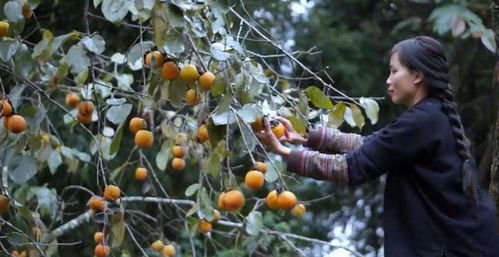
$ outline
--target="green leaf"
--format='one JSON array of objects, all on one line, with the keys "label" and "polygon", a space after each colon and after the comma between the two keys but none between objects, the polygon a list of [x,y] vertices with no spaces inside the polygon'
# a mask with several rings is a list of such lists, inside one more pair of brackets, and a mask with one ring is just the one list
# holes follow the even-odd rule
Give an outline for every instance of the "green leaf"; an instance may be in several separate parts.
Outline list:
[{"label": "green leaf", "polygon": [[236,122],[236,117],[232,111],[231,110],[227,110],[227,111],[220,113],[217,112],[217,113],[211,116],[211,118],[213,122],[213,124],[217,126],[222,125],[231,124]]},{"label": "green leaf", "polygon": [[188,209],[190,210],[186,213],[186,217],[190,217],[191,216],[199,210],[199,203],[198,205],[197,203],[193,205],[191,209]]},{"label": "green leaf", "polygon": [[305,89],[305,92],[314,106],[318,108],[325,108],[329,109],[333,108],[333,105],[329,97],[324,94],[320,89],[314,86],[310,86]]},{"label": "green leaf", "polygon": [[225,61],[230,58],[231,54],[224,51],[226,51],[225,46],[223,43],[218,42],[211,44],[211,52],[214,58],[219,61]]},{"label": "green leaf", "polygon": [[185,49],[184,42],[185,42],[183,34],[179,32],[172,30],[167,34],[165,38],[166,42],[169,42],[166,44],[164,44],[163,49],[166,53],[173,56],[177,56],[185,51]]},{"label": "green leaf", "polygon": [[360,103],[364,108],[367,115],[371,122],[371,124],[375,124],[376,123],[378,119],[379,107],[378,103],[374,100],[370,98],[365,98],[361,97],[360,99]]},{"label": "green leaf", "polygon": [[6,15],[7,19],[15,23],[21,22],[25,20],[24,19],[22,12],[22,6],[16,1],[8,1],[4,6],[4,14]]},{"label": "green leaf", "polygon": [[[284,170],[283,166],[284,166],[282,162],[278,161],[273,161],[272,163],[269,161],[265,161],[265,163],[267,167],[267,171],[265,174],[265,180],[271,183],[276,181],[279,177],[279,176],[278,172]],[[276,168],[273,167],[272,164],[273,163]]]},{"label": "green leaf", "polygon": [[35,194],[37,198],[38,204],[43,215],[48,215],[53,218],[56,214],[58,209],[58,205],[59,201],[56,193],[55,190],[51,190],[45,187],[34,187],[30,189],[31,193]]},{"label": "green leaf", "polygon": [[185,194],[188,198],[189,197],[195,194],[199,188],[201,186],[197,183],[195,183],[191,185],[185,190]]},{"label": "green leaf", "polygon": [[188,82],[185,81],[181,79],[176,79],[169,84],[168,89],[168,94],[170,102],[174,107],[180,107],[184,101],[184,100],[186,93]]},{"label": "green leaf", "polygon": [[216,76],[213,87],[211,91],[211,94],[214,96],[219,96],[224,92],[227,87],[228,84],[226,79],[223,75],[222,77],[222,73],[220,73],[216,75]]},{"label": "green leaf", "polygon": [[294,129],[299,133],[306,133],[307,125],[306,121],[300,116],[290,116],[286,118],[291,122],[291,123]]},{"label": "green leaf", "polygon": [[121,123],[117,130],[117,131],[111,143],[110,150],[110,154],[113,155],[117,154],[118,150],[119,150],[122,138],[124,127],[126,127],[126,123]]},{"label": "green leaf", "polygon": [[90,65],[90,58],[87,56],[86,52],[81,45],[73,45],[69,50],[66,55],[61,62],[66,63],[70,66],[72,72],[75,73],[79,73],[83,71],[89,67]]},{"label": "green leaf", "polygon": [[182,10],[181,10],[173,5],[168,5],[166,9],[166,13],[165,15],[168,21],[169,25],[175,28],[181,28],[185,27],[186,24],[184,18],[183,20],[183,15]]},{"label": "green leaf", "polygon": [[125,232],[125,223],[121,212],[118,213],[113,215],[112,214],[111,223],[111,238],[112,240],[111,247],[116,248],[114,247],[119,247],[122,243],[124,238]]},{"label": "green leaf", "polygon": [[8,95],[8,97],[14,109],[18,109],[17,108],[21,102],[21,96],[26,87],[26,85],[22,84],[18,84],[20,85],[17,85],[11,89]]},{"label": "green leaf", "polygon": [[14,56],[14,69],[15,73],[25,78],[28,78],[28,76],[31,72],[33,68],[33,61],[31,56],[31,52],[28,49],[26,45],[22,44],[15,55]]},{"label": "green leaf", "polygon": [[127,117],[130,113],[134,105],[130,104],[124,104],[122,105],[114,106],[110,107],[106,114],[106,118],[113,123],[113,124],[118,125],[125,121]]},{"label": "green leaf", "polygon": [[356,126],[360,128],[361,130],[364,125],[365,125],[365,121],[361,111],[359,107],[353,103],[349,103],[349,107],[346,108],[345,115],[344,117],[348,124],[352,127]]},{"label": "green leaf", "polygon": [[112,180],[116,179],[117,176],[124,171],[125,171],[128,165],[127,161],[126,163],[125,161],[124,163],[115,169],[113,171],[110,176],[111,181]]},{"label": "green leaf", "polygon": [[58,167],[62,164],[62,160],[61,156],[59,152],[55,150],[52,150],[47,161],[48,161],[49,171],[50,169],[51,174],[55,174],[56,171]]},{"label": "green leaf", "polygon": [[171,151],[173,144],[173,140],[169,139],[169,140],[163,142],[161,149],[157,154],[155,159],[156,163],[156,165],[160,170],[164,171],[166,168],[169,160],[171,159],[172,155]]},{"label": "green leaf", "polygon": [[129,0],[103,0],[101,7],[101,10],[104,15],[105,18],[110,21],[114,23],[122,21],[123,19],[126,15],[127,14],[130,7],[130,6],[134,3]]},{"label": "green leaf", "polygon": [[337,128],[342,125],[345,119],[345,113],[347,108],[345,104],[343,103],[337,103],[339,104],[335,104],[328,116],[328,123],[331,125],[336,127]]},{"label": "green leaf", "polygon": [[220,172],[220,167],[222,160],[225,155],[225,140],[220,140],[215,148],[210,154],[208,158],[204,160],[202,164],[203,170],[207,171],[211,176],[216,177]]},{"label": "green leaf", "polygon": [[245,104],[242,108],[237,111],[237,113],[241,118],[241,119],[247,123],[251,123],[255,121],[257,117],[259,117],[263,115],[262,111],[254,104]]},{"label": "green leaf", "polygon": [[50,45],[53,39],[53,33],[48,30],[43,30],[43,36],[41,41],[37,43],[33,49],[32,58],[34,59],[40,57],[40,59],[44,60],[50,57]]},{"label": "green leaf", "polygon": [[245,218],[246,224],[246,232],[251,235],[255,236],[259,234],[263,227],[263,221],[261,212],[257,211],[253,211]]},{"label": "green leaf", "polygon": [[494,53],[496,52],[496,43],[494,35],[494,32],[490,29],[486,29],[481,37],[481,41],[484,46],[489,50]]},{"label": "green leaf", "polygon": [[136,44],[132,47],[127,55],[127,62],[129,66],[132,70],[138,70],[142,68],[143,66],[143,57],[145,53],[146,52],[155,45],[152,41],[143,41],[142,43],[138,43]]},{"label": "green leaf", "polygon": [[0,41],[0,59],[4,62],[9,62],[14,55],[15,55],[18,50],[20,46],[17,40],[8,38],[6,38]]},{"label": "green leaf", "polygon": [[9,172],[9,176],[14,183],[19,184],[24,184],[35,175],[38,167],[36,162],[32,156],[24,154],[20,155],[16,155],[10,159],[8,167]]},{"label": "green leaf", "polygon": [[101,54],[105,49],[105,40],[98,34],[92,34],[94,35],[84,37],[81,41],[87,49],[88,50],[92,52],[97,54]]}]

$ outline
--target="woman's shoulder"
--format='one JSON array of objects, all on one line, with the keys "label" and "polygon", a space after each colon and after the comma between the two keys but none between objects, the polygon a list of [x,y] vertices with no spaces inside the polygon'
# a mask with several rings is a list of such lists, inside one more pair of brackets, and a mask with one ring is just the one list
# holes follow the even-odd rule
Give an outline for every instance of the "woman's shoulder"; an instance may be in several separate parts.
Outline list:
[{"label": "woman's shoulder", "polygon": [[439,124],[448,122],[448,118],[442,110],[441,100],[431,97],[426,97],[403,113],[396,119],[404,122],[408,122],[413,125],[424,128],[437,126]]}]

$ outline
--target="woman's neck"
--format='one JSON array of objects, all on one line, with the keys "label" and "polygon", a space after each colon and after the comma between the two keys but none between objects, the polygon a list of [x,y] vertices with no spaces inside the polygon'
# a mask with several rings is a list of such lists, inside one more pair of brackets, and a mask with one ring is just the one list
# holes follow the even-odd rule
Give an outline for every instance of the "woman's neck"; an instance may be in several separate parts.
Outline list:
[{"label": "woman's neck", "polygon": [[410,108],[419,102],[423,99],[427,97],[428,95],[427,91],[423,88],[420,89],[414,96],[405,103],[405,106],[408,108]]}]

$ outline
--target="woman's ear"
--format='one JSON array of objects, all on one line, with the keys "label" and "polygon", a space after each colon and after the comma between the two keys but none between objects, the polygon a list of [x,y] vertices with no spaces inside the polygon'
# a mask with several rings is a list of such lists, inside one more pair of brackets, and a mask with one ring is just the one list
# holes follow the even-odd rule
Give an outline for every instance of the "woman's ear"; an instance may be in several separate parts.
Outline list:
[{"label": "woman's ear", "polygon": [[424,75],[421,71],[417,70],[414,73],[415,77],[414,84],[417,86],[422,85],[422,83],[424,80]]}]

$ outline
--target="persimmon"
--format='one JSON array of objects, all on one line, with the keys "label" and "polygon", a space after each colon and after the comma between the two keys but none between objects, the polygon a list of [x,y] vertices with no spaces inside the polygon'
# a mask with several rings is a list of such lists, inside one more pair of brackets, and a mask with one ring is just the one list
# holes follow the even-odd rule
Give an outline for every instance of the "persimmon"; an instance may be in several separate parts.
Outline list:
[{"label": "persimmon", "polygon": [[80,113],[78,113],[77,118],[79,122],[84,124],[91,123],[92,121],[92,115],[83,115]]},{"label": "persimmon", "polygon": [[65,101],[66,105],[70,107],[77,107],[81,100],[78,94],[74,92],[68,92],[70,93],[66,94]]},{"label": "persimmon", "polygon": [[260,172],[265,173],[267,169],[267,165],[263,162],[256,161],[255,164],[255,168],[260,171]]},{"label": "persimmon", "polygon": [[105,246],[101,244],[96,245],[96,246],[94,250],[94,255],[97,257],[104,257],[108,256],[109,252],[110,251],[108,246]]},{"label": "persimmon", "polygon": [[211,90],[211,89],[213,86],[215,79],[215,75],[212,73],[208,71],[207,71],[200,76],[198,80],[199,86],[204,90]]},{"label": "persimmon", "polygon": [[98,196],[92,196],[88,202],[88,204],[89,208],[96,212],[102,212],[105,208],[105,204],[104,199]]},{"label": "persimmon", "polygon": [[10,116],[12,113],[12,107],[8,100],[0,100],[0,111],[1,115],[5,117],[6,116]]},{"label": "persimmon", "polygon": [[183,147],[179,145],[175,145],[174,147],[173,145],[172,152],[174,157],[179,158],[183,158],[185,154],[185,151]]},{"label": "persimmon", "polygon": [[176,157],[172,159],[172,168],[177,171],[180,171],[184,169],[185,167],[185,160],[181,158],[176,158]]},{"label": "persimmon", "polygon": [[110,201],[115,201],[120,197],[121,193],[121,192],[120,188],[114,185],[108,185],[105,187],[104,194],[104,199]]},{"label": "persimmon", "polygon": [[284,135],[285,131],[285,128],[283,124],[279,122],[276,122],[272,127],[272,131],[275,136],[279,139],[280,138]]},{"label": "persimmon", "polygon": [[162,66],[164,61],[164,57],[162,53],[158,51],[153,51],[146,54],[145,61],[145,66],[147,67],[151,67],[152,58],[154,57],[154,61],[157,68],[163,67]]},{"label": "persimmon", "polygon": [[129,125],[129,130],[134,134],[136,134],[139,130],[144,129],[148,126],[147,125],[144,119],[139,117],[134,117],[130,120]]},{"label": "persimmon", "polygon": [[25,19],[27,19],[31,18],[33,13],[29,5],[25,4],[22,7],[22,13]]},{"label": "persimmon", "polygon": [[10,132],[15,133],[20,133],[26,130],[27,126],[26,120],[22,116],[18,115],[13,115],[9,117],[7,123],[7,128]]},{"label": "persimmon", "polygon": [[102,243],[104,239],[104,234],[101,232],[96,232],[94,235],[94,241],[97,243]]},{"label": "persimmon", "polygon": [[278,204],[279,208],[284,209],[291,209],[296,206],[297,202],[297,200],[295,194],[289,191],[283,191],[278,197]]},{"label": "persimmon", "polygon": [[305,205],[303,204],[297,204],[291,211],[292,215],[295,217],[300,217],[305,213],[306,209]]},{"label": "persimmon", "polygon": [[273,190],[267,194],[266,201],[267,206],[272,209],[278,209],[279,207],[278,198],[278,194],[276,190]]},{"label": "persimmon", "polygon": [[219,220],[221,216],[220,212],[216,209],[213,209],[213,216],[211,220],[208,222],[212,223],[216,223]]},{"label": "persimmon", "polygon": [[172,80],[176,79],[179,75],[179,71],[177,65],[174,61],[168,61],[164,63],[162,68],[162,72],[161,74],[163,78],[168,80]]},{"label": "persimmon", "polygon": [[165,245],[164,244],[161,240],[157,240],[155,241],[151,244],[151,248],[158,252],[162,250],[163,249]]},{"label": "persimmon", "polygon": [[9,35],[9,28],[10,26],[8,22],[4,21],[0,21],[0,37],[4,37]]},{"label": "persimmon", "polygon": [[188,82],[192,82],[198,79],[199,75],[198,71],[195,65],[189,64],[182,68],[179,75],[180,75],[180,78]]},{"label": "persimmon", "polygon": [[92,101],[84,101],[80,103],[79,102],[78,109],[79,114],[86,116],[88,116],[92,114],[94,109],[94,105]]},{"label": "persimmon", "polygon": [[153,133],[147,130],[139,130],[135,135],[135,144],[139,147],[144,148],[152,146],[154,142],[154,138]]},{"label": "persimmon", "polygon": [[245,183],[248,188],[253,189],[258,189],[262,187],[264,183],[264,176],[262,172],[255,170],[251,170],[247,172],[245,178]]},{"label": "persimmon", "polygon": [[241,191],[235,189],[226,192],[224,197],[223,199],[224,205],[227,209],[228,210],[235,210],[240,208],[244,206],[245,202],[245,198]]},{"label": "persimmon", "polygon": [[162,255],[167,257],[171,257],[175,256],[176,252],[176,250],[173,244],[167,244],[162,250]]},{"label": "persimmon", "polygon": [[217,202],[217,207],[222,210],[227,210],[227,206],[226,208],[224,200],[225,196],[226,193],[225,192],[221,192],[218,197]]},{"label": "persimmon", "polygon": [[203,143],[209,140],[209,136],[207,128],[205,124],[203,124],[198,128],[197,133],[197,137],[199,141],[199,142]]},{"label": "persimmon", "polygon": [[190,105],[194,105],[200,102],[201,98],[200,97],[196,91],[195,89],[188,89],[186,92],[185,100],[186,104]]},{"label": "persimmon", "polygon": [[139,181],[143,181],[148,177],[148,173],[147,169],[146,169],[143,167],[138,167],[135,171],[135,179]]},{"label": "persimmon", "polygon": [[199,230],[203,233],[207,233],[211,231],[212,229],[212,224],[209,222],[203,219],[202,219],[198,221],[198,226]]},{"label": "persimmon", "polygon": [[9,198],[4,195],[1,195],[0,193],[0,213],[4,213],[8,211],[9,209],[10,202]]}]

